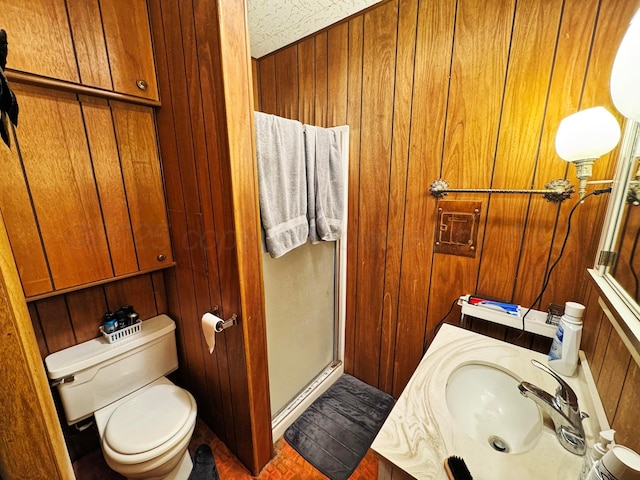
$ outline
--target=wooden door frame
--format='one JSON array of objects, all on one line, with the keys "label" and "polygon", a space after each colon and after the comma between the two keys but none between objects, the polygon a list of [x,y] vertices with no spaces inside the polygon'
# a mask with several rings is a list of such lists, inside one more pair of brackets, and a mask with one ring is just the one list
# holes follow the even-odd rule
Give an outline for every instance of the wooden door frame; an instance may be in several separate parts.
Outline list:
[{"label": "wooden door frame", "polygon": [[241,308],[244,318],[242,324],[247,373],[249,409],[251,427],[252,471],[255,476],[271,458],[273,449],[266,341],[266,325],[261,257],[260,223],[259,216],[257,170],[253,118],[254,107],[252,66],[248,40],[249,36],[246,21],[246,5],[244,0],[217,0],[220,43],[220,56],[226,117],[226,135],[229,157],[228,161],[236,237],[236,249]]},{"label": "wooden door frame", "polygon": [[0,359],[0,408],[3,413],[4,422],[0,422],[0,476],[5,479],[28,478],[75,479],[72,467],[39,350],[3,219],[0,214],[0,332],[0,351],[3,355]]}]

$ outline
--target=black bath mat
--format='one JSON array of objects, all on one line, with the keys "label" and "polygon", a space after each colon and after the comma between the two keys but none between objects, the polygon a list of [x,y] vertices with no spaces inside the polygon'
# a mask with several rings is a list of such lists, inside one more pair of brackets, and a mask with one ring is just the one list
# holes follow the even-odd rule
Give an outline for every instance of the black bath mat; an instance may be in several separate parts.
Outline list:
[{"label": "black bath mat", "polygon": [[389,413],[394,403],[393,397],[349,375],[345,374],[313,403],[286,431],[284,435],[287,442],[306,460],[331,480],[345,480],[351,475],[366,453]]}]

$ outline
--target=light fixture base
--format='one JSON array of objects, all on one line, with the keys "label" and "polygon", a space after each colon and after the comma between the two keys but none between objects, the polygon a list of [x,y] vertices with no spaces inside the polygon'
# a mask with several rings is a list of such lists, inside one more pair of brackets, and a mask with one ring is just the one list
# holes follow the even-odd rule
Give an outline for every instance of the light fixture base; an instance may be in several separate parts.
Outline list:
[{"label": "light fixture base", "polygon": [[595,162],[596,158],[590,158],[578,160],[573,162],[576,168],[576,176],[579,180],[579,195],[581,200],[586,195],[586,191],[587,181],[592,175],[593,166]]},{"label": "light fixture base", "polygon": [[543,194],[543,198],[548,201],[554,203],[560,204],[571,197],[575,190],[573,185],[566,179],[558,179],[552,180],[549,183],[545,184],[545,188],[549,191],[547,193]]}]

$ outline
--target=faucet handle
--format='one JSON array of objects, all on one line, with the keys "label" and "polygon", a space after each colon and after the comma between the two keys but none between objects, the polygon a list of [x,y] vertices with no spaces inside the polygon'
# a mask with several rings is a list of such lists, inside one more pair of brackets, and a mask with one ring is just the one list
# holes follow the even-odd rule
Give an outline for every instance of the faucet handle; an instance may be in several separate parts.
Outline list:
[{"label": "faucet handle", "polygon": [[574,409],[578,409],[578,403],[577,396],[571,387],[554,371],[545,365],[532,358],[531,363],[538,368],[548,373],[557,381],[559,385],[556,391],[556,398],[564,403]]}]

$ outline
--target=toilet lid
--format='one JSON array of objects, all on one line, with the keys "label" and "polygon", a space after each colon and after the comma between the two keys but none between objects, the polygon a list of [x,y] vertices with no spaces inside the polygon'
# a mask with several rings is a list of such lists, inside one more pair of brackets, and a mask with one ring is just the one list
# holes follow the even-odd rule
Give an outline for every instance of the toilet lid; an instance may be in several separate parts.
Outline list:
[{"label": "toilet lid", "polygon": [[191,399],[186,391],[174,385],[156,385],[118,406],[111,415],[105,429],[104,439],[113,450],[122,454],[139,454],[153,449],[165,443],[179,432],[188,419],[192,408]]}]

